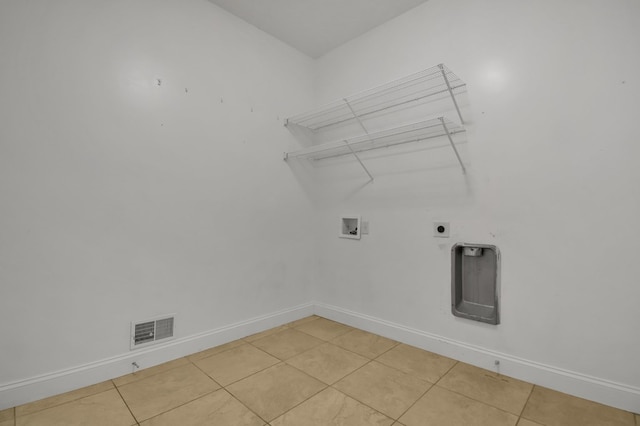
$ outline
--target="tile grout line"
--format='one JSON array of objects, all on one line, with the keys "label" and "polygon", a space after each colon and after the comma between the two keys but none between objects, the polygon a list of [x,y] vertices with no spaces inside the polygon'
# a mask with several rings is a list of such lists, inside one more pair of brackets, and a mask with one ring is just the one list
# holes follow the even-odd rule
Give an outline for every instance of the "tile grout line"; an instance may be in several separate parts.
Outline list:
[{"label": "tile grout line", "polygon": [[[329,387],[341,393],[363,405],[371,409],[376,412],[377,412],[394,421],[394,424],[397,420],[390,416],[373,407],[367,403],[364,402],[354,396],[343,391],[333,386],[345,378],[355,373],[359,370],[370,364],[375,361],[375,358],[371,358],[367,363],[350,373],[345,376],[341,379],[335,382],[331,385]],[[405,374],[407,373],[402,373]]]},{"label": "tile grout line", "polygon": [[[403,343],[397,342],[395,345],[382,353],[371,359],[365,364],[334,383],[335,384],[342,380],[346,377],[357,372],[358,371],[374,361],[379,364],[392,369],[402,374],[413,377],[426,383],[430,384],[429,388],[416,399],[397,419],[394,419],[358,399],[351,395],[345,393],[336,388],[334,388],[332,384],[331,387],[377,412],[379,412],[389,418],[390,418],[396,422],[412,407],[430,390],[435,386],[435,384],[414,375],[402,371],[394,367],[378,361],[378,358],[394,349]],[[455,362],[436,382],[438,382],[459,362],[454,360]]]},{"label": "tile grout line", "polygon": [[[206,393],[195,398],[191,400],[185,402],[177,406],[162,412],[155,414],[151,417],[142,421],[143,422],[167,413],[173,410],[188,404],[197,400],[203,397],[211,394],[221,389],[225,389],[221,385],[196,365],[187,358],[188,363],[153,375],[146,377],[135,382],[127,383],[123,385],[123,387],[136,382],[161,374],[174,370],[178,368],[186,366],[190,363],[198,370],[201,372],[214,383],[219,386],[219,388]],[[125,403],[125,404],[138,424],[139,425],[140,423],[133,413],[122,394],[121,393],[119,388],[113,383],[118,393]]]},{"label": "tile grout line", "polygon": [[351,395],[336,388],[332,385],[328,386],[338,392],[352,399],[366,407],[367,407],[374,411],[381,414],[395,422],[396,422],[396,419],[394,419],[390,416],[386,414],[366,403]]},{"label": "tile grout line", "polygon": [[149,418],[144,420],[143,422],[145,422],[165,414],[182,407],[191,403],[221,390],[226,390],[222,387],[220,388],[206,393],[192,400],[183,403],[166,411],[161,412],[156,414]]},{"label": "tile grout line", "polygon": [[328,342],[331,340],[335,339],[348,333],[357,329],[346,324],[345,324],[322,317],[319,316],[316,320],[308,321],[308,323],[310,323],[314,322],[320,319],[324,319],[325,321],[329,321],[350,328],[350,330],[344,332],[331,338],[330,340],[326,340],[321,338],[317,336],[315,336],[303,330],[298,330],[297,327],[307,324],[306,322],[294,327],[290,327],[298,331],[304,333],[318,339]]},{"label": "tile grout line", "polygon": [[[252,343],[254,342],[246,342],[246,343],[263,352],[270,356],[275,358],[282,362],[286,361],[278,357],[257,346]],[[298,332],[300,332],[312,337],[313,337],[322,341],[322,342],[304,351],[305,352],[316,348],[327,342],[314,336],[312,336],[308,334],[301,331]],[[282,333],[278,332],[272,335],[266,336],[262,338],[255,341],[263,340],[262,339],[274,336],[277,334]],[[292,328],[290,328],[296,331],[299,331]],[[284,330],[281,332],[283,332],[288,330]],[[297,354],[293,356],[296,356],[300,354]],[[293,357],[290,357],[286,359],[289,359]]]},{"label": "tile grout line", "polygon": [[239,403],[249,411],[255,415],[255,416],[266,424],[269,425],[270,423],[271,422],[267,421],[261,416],[249,407],[241,400],[229,390],[223,387],[222,389],[231,395],[231,397]]},{"label": "tile grout line", "polygon": [[[187,360],[187,364],[168,369],[168,370],[160,372],[138,380],[122,385],[122,387],[126,386],[151,377],[168,372],[187,365],[190,363],[197,369],[207,376],[211,380],[217,385],[219,386],[219,388],[199,396],[191,400],[185,402],[177,406],[165,411],[158,413],[147,419],[142,421],[146,421],[159,416],[167,413],[175,409],[179,408],[203,397],[211,394],[223,388],[222,386],[202,370],[190,360],[186,357],[182,357]],[[136,421],[139,426],[140,422],[134,414],[120,391],[119,387],[115,383],[113,379],[111,381],[127,408]]]},{"label": "tile grout line", "polygon": [[[387,350],[378,355],[373,358],[372,359],[372,360],[376,360],[385,354],[396,348],[402,344],[402,343],[395,341],[393,341],[397,343],[396,344]],[[383,337],[382,335],[381,337]],[[391,340],[390,338],[389,340]]]},{"label": "tile grout line", "polygon": [[[288,409],[270,421],[265,423],[271,424],[269,423],[274,420],[275,420],[280,417],[291,411],[297,407],[303,404],[312,398],[329,388],[330,387],[323,382],[322,383],[325,384],[325,387],[310,396],[294,406]],[[314,379],[319,381],[319,380],[314,378]]]},{"label": "tile grout line", "polygon": [[[530,390],[524,405],[520,411],[520,414],[516,414],[486,402],[480,400],[443,386],[437,386],[440,388],[481,404],[485,405],[506,413],[513,415],[517,417],[519,421],[524,410],[533,392],[534,385],[528,382],[523,382],[532,385],[531,391]],[[438,380],[434,385],[435,387],[457,364],[464,363],[460,361],[456,361],[456,363],[442,376]],[[511,378],[510,376],[502,376]],[[480,367],[475,367],[480,369]]]},{"label": "tile grout line", "polygon": [[[247,378],[255,375],[269,368],[274,367],[281,364],[288,366],[292,368],[325,385],[322,389],[305,399],[303,401],[287,410],[272,420],[274,420],[290,411],[296,407],[302,404],[316,395],[325,390],[330,386],[316,378],[311,376],[307,373],[298,369],[295,367],[290,365],[283,360],[280,360],[280,362],[264,369],[258,372],[252,374],[227,385],[229,386]],[[272,422],[270,421],[266,421],[263,417],[256,413],[243,403],[238,396],[234,395],[231,391],[225,387],[222,387],[244,406],[259,417],[263,421],[268,425]],[[260,350],[260,348],[255,348]],[[274,355],[268,354],[272,356]]]},{"label": "tile grout line", "polygon": [[[460,396],[470,400],[506,413],[517,417],[518,422],[521,416],[521,415],[516,414],[491,404],[472,397],[451,389],[442,386],[438,386],[438,388],[442,389]],[[521,414],[523,410],[526,405],[526,401],[521,411]],[[532,391],[531,391],[527,399],[527,403],[530,396]],[[439,382],[444,376],[437,381]],[[438,384],[434,384],[434,388],[435,386]]]},{"label": "tile grout line", "polygon": [[[333,384],[329,384],[323,389],[307,399],[296,406],[300,405],[315,396],[329,388],[330,388],[344,395],[369,408],[375,412],[379,413],[392,420],[395,422],[395,419],[381,412],[377,409],[342,391],[334,387],[335,384],[347,377],[355,373],[375,360],[374,358],[370,358],[350,351],[348,349],[342,348],[346,350],[357,355],[362,356],[368,360],[366,363],[332,383]],[[297,370],[302,372],[312,377],[307,373],[287,363],[289,365]],[[329,341],[325,341],[324,343],[329,343],[339,348],[341,348],[340,346],[334,344]],[[279,417],[283,415],[290,411],[296,407],[293,407],[277,417]],[[321,345],[316,346],[316,347],[309,349],[309,351],[320,346]],[[334,338],[340,337],[339,335]],[[322,381],[313,377],[317,380]],[[308,352],[306,351],[301,353]],[[387,351],[383,352],[386,353]]]},{"label": "tile grout line", "polygon": [[[521,411],[519,416],[518,417],[518,423],[521,421],[519,420],[523,418],[522,416],[531,398],[536,387],[536,386],[537,385],[533,384],[530,392]],[[527,420],[529,419],[524,419]]]},{"label": "tile grout line", "polygon": [[[140,370],[140,372],[133,372],[128,374],[111,379],[110,380],[116,388],[118,386],[114,381],[122,377],[126,377],[132,375],[135,377],[136,374],[139,374],[146,370],[149,370],[153,368],[159,367],[162,365],[177,361],[183,358],[187,360],[185,361],[192,362],[186,356],[180,357],[166,362],[155,365],[146,369]],[[120,386],[124,386],[135,383],[142,380],[179,368],[185,365],[178,365],[165,370],[150,374],[147,376],[138,378],[137,379],[126,383]]]},{"label": "tile grout line", "polygon": [[[399,423],[399,419],[403,416],[410,410],[430,391],[435,387],[437,383],[441,381],[443,377],[451,371],[458,363],[458,361],[456,361],[449,369],[438,378],[435,383],[432,383],[430,387],[423,393],[396,419],[395,420]],[[415,378],[416,376],[411,375]],[[427,381],[427,383],[431,383],[429,382]]]},{"label": "tile grout line", "polygon": [[140,425],[140,423],[137,418],[134,414],[129,406],[129,405],[121,393],[119,388],[115,384],[112,379],[111,381],[118,394],[130,413],[136,422],[137,425]]},{"label": "tile grout line", "polygon": [[[479,403],[486,406],[497,410],[511,415],[517,417],[517,420],[519,420],[520,416],[504,409],[495,406],[488,403],[469,396],[461,393],[457,391],[451,390],[447,388],[440,386],[437,387],[441,389],[442,389],[475,402]],[[434,383],[434,387],[436,386]]]},{"label": "tile grout line", "polygon": [[[348,376],[354,373],[373,361],[374,359],[362,356],[368,359],[366,363],[341,378],[337,380],[332,384],[328,384],[289,364],[284,361],[281,362],[289,366],[326,385],[325,387],[313,395],[309,397],[295,406],[287,410],[278,416],[276,419],[282,416],[315,396],[324,391],[330,388],[344,395],[381,414],[388,418],[393,419],[380,411],[337,389],[333,385]],[[302,352],[294,356],[296,356],[314,349],[326,343],[333,344],[329,341],[324,341],[322,344],[315,346],[307,351]],[[340,337],[341,336],[337,336],[333,339]],[[335,343],[334,346],[339,347]],[[271,424],[268,421],[267,424]],[[290,357],[289,359],[294,358]],[[343,334],[347,334],[348,332]],[[357,354],[361,356],[363,355]]]},{"label": "tile grout line", "polygon": [[[79,397],[66,401],[58,403],[49,407],[42,408],[35,411],[24,414],[18,417],[24,417],[28,416],[45,411],[58,407],[76,402],[88,398],[93,397],[110,391],[114,389],[107,389]],[[36,401],[31,403],[36,403],[43,400],[63,395],[69,392],[65,392],[65,393],[54,395],[51,397]],[[14,416],[15,422],[17,425],[17,406],[13,407],[14,411]],[[106,381],[98,383],[99,384],[111,382],[114,388],[116,388],[111,379]],[[75,392],[79,390],[84,389],[91,386],[80,388],[74,390],[70,392]]]},{"label": "tile grout line", "polygon": [[185,357],[188,361],[193,363],[194,361],[190,359],[192,357],[200,353],[208,351],[221,346],[227,345],[234,342],[241,341],[243,342],[236,346],[231,347],[220,351],[213,354],[201,357],[196,360],[197,361],[203,360],[219,354],[227,352],[236,348],[247,342],[242,338],[238,339],[219,345],[210,347],[194,353],[186,356]]},{"label": "tile grout line", "polygon": [[435,387],[435,384],[431,384],[431,386],[424,392],[403,412],[394,420],[399,423],[399,419],[403,416],[415,406],[427,393]]},{"label": "tile grout line", "polygon": [[206,372],[201,368],[194,362],[190,360],[188,361],[197,369],[204,374],[216,384],[221,388],[224,388],[224,386],[223,386],[219,383],[212,377]]},{"label": "tile grout line", "polygon": [[[245,342],[249,344],[271,356],[280,360],[279,364],[283,364],[290,367],[323,384],[325,386],[317,392],[304,399],[304,400],[285,411],[272,420],[274,420],[282,416],[296,408],[327,389],[332,386],[309,374],[286,362],[286,361],[304,353],[308,352],[328,343],[331,341],[322,339],[316,336],[314,336],[301,330],[297,330],[295,326],[290,326],[289,329],[294,330],[315,338],[321,340],[322,342],[306,350],[286,359],[282,360],[262,349],[254,345],[253,342]],[[323,317],[319,317],[308,321],[302,324],[315,322]],[[330,339],[332,340],[350,332],[354,330],[350,330]],[[263,337],[267,338],[285,331],[287,330],[283,330],[267,336]],[[271,421],[266,421],[267,425],[271,425]],[[256,341],[263,340],[263,338],[254,340]],[[345,377],[352,373],[348,373]],[[263,421],[265,420],[259,416]],[[234,397],[238,398],[234,394]]]}]

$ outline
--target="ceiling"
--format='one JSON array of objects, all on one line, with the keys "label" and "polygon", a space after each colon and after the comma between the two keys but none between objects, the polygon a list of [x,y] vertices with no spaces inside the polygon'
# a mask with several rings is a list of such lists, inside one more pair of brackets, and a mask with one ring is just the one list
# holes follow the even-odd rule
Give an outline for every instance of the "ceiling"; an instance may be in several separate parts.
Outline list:
[{"label": "ceiling", "polygon": [[383,23],[427,1],[428,0],[209,0],[213,3],[313,58],[320,57],[329,51]]}]

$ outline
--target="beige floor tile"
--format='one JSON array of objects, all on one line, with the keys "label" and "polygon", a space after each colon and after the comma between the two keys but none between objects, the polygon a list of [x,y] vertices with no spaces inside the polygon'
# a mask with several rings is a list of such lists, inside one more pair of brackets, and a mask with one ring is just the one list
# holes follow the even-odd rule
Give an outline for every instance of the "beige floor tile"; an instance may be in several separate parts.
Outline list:
[{"label": "beige floor tile", "polygon": [[0,420],[0,426],[14,426],[15,424],[15,420],[13,419],[9,420]]},{"label": "beige floor tile", "polygon": [[107,391],[79,399],[39,411],[23,416],[16,417],[16,426],[78,426],[82,425],[101,426],[129,426],[137,424],[135,420],[115,388]]},{"label": "beige floor tile", "polygon": [[322,318],[316,315],[312,315],[289,323],[285,325],[292,327],[296,327],[303,324],[307,322],[313,321]]},{"label": "beige floor tile", "polygon": [[369,359],[343,349],[330,343],[326,343],[300,354],[288,360],[287,363],[328,384],[332,384],[367,363]]},{"label": "beige floor tile", "polygon": [[365,331],[354,329],[354,330],[340,336],[330,342],[346,349],[366,357],[372,359],[382,354],[397,345],[399,343],[375,334],[369,333]]},{"label": "beige floor tile", "polygon": [[353,328],[343,324],[322,318],[318,318],[317,320],[307,322],[295,327],[295,329],[306,333],[323,340],[328,341],[348,332],[354,330]]},{"label": "beige floor tile", "polygon": [[455,426],[515,426],[519,417],[439,387],[435,385],[424,396],[399,419],[405,426],[424,426],[431,425],[438,426],[442,425]]},{"label": "beige floor tile", "polygon": [[534,385],[504,376],[463,363],[458,363],[438,382],[439,386],[519,416],[531,392]]},{"label": "beige floor tile", "polygon": [[288,329],[291,328],[287,325],[283,325],[278,327],[273,328],[245,337],[243,340],[250,343],[260,339]]},{"label": "beige floor tile", "polygon": [[517,424],[517,426],[543,426],[538,423],[522,418],[521,417]]},{"label": "beige floor tile", "polygon": [[142,426],[190,426],[213,425],[236,426],[264,426],[264,422],[225,390],[221,389],[177,408],[141,423]]},{"label": "beige floor tile", "polygon": [[271,426],[391,426],[393,420],[334,389],[328,388],[271,422]]},{"label": "beige floor tile", "polygon": [[634,426],[633,414],[625,411],[551,390],[543,387],[535,386],[522,414],[522,417],[549,426],[630,426]]},{"label": "beige floor tile", "polygon": [[280,362],[278,359],[256,348],[250,344],[246,343],[233,349],[194,362],[198,367],[223,386],[228,385]]},{"label": "beige floor tile", "polygon": [[372,361],[335,384],[334,387],[359,401],[364,403],[395,420],[428,390],[431,384],[412,376],[374,361]]},{"label": "beige floor tile", "polygon": [[170,410],[191,401],[220,388],[218,384],[191,363],[120,387],[119,391],[138,421],[142,421]]},{"label": "beige floor tile", "polygon": [[326,387],[325,384],[288,365],[281,363],[233,384],[226,389],[253,411],[266,421],[271,421]]},{"label": "beige floor tile", "polygon": [[101,393],[114,388],[112,381],[107,381],[86,387],[30,403],[16,407],[15,414],[17,416],[22,416],[69,402],[100,393]]},{"label": "beige floor tile", "polygon": [[15,410],[14,408],[7,408],[9,409],[0,410],[0,422],[12,421],[14,420],[14,416]]},{"label": "beige floor tile", "polygon": [[139,370],[134,373],[119,377],[113,380],[113,382],[117,387],[140,380],[179,367],[189,364],[189,360],[183,357],[152,367]]},{"label": "beige floor tile", "polygon": [[285,360],[322,344],[324,341],[291,328],[285,330],[252,342],[253,345],[274,356],[281,360]]},{"label": "beige floor tile", "polygon": [[207,349],[191,355],[186,358],[192,362],[229,350],[239,346],[245,343],[241,338],[240,340],[236,340],[231,342]]},{"label": "beige floor tile", "polygon": [[455,360],[445,357],[411,346],[403,344],[399,344],[376,359],[380,363],[393,367],[434,384],[456,364]]}]

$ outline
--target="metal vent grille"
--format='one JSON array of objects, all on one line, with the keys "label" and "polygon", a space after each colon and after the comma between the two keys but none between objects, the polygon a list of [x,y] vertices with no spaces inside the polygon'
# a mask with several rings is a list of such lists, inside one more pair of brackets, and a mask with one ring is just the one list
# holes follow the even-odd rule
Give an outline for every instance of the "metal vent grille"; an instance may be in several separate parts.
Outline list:
[{"label": "metal vent grille", "polygon": [[170,337],[173,337],[174,317],[158,320],[156,322],[156,329],[155,334],[156,340],[162,339]]},{"label": "metal vent grille", "polygon": [[174,336],[174,330],[175,316],[170,316],[157,319],[132,323],[131,338],[131,349],[134,349],[156,343],[157,341],[170,338]]},{"label": "metal vent grille", "polygon": [[137,345],[155,341],[154,340],[154,336],[155,322],[151,321],[152,322],[147,322],[135,324],[134,335],[134,344]]}]

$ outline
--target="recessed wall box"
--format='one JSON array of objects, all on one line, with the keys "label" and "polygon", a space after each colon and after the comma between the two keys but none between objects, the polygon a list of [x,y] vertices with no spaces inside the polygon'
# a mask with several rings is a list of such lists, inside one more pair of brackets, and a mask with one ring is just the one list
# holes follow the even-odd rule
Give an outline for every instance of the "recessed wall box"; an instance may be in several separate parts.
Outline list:
[{"label": "recessed wall box", "polygon": [[356,239],[360,239],[361,233],[361,218],[358,216],[342,216],[340,219],[340,230],[339,237],[344,238]]},{"label": "recessed wall box", "polygon": [[497,246],[479,244],[457,243],[452,248],[451,307],[453,316],[460,317],[490,324],[500,324],[499,312],[500,292],[500,254]]}]

